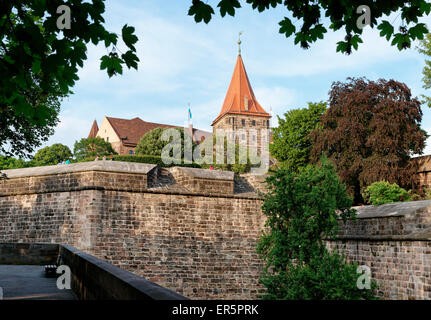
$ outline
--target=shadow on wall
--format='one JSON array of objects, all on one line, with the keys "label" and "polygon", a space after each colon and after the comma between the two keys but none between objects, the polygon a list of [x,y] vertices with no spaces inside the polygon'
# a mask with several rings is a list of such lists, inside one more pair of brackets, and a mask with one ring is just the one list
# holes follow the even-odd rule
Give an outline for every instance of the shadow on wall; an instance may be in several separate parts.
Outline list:
[{"label": "shadow on wall", "polygon": [[[49,264],[63,267],[65,271],[62,276],[69,281],[69,286],[80,300],[187,300],[186,298],[174,292],[160,286],[145,279],[100,260],[73,247],[67,245],[49,244],[0,243],[0,264],[7,265],[42,265]],[[58,265],[53,261],[59,261]],[[53,293],[58,290],[55,287]]]}]

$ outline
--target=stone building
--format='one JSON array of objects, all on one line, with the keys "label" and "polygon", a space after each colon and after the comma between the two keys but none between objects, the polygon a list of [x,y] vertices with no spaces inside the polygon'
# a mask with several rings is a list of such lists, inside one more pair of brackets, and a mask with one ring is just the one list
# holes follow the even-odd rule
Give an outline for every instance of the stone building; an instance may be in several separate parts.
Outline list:
[{"label": "stone building", "polygon": [[231,81],[220,113],[212,123],[214,135],[220,129],[234,137],[235,141],[244,144],[248,147],[252,146],[256,146],[259,154],[261,154],[262,146],[269,141],[269,132],[271,115],[262,108],[255,96],[252,88],[240,53],[239,53]]}]

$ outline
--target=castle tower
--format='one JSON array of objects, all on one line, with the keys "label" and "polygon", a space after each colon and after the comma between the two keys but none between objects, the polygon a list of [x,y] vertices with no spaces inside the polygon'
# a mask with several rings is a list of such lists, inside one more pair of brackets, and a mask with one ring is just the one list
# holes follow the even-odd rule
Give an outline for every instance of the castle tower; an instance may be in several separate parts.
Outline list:
[{"label": "castle tower", "polygon": [[[249,146],[255,143],[257,144],[258,155],[262,149],[262,141],[269,141],[261,138],[263,133],[268,134],[269,132],[271,115],[264,110],[257,100],[255,96],[246,72],[241,55],[241,51],[239,50],[235,68],[221,111],[217,118],[212,123],[214,135],[219,128],[227,131],[232,130],[236,136],[236,142]],[[239,40],[238,44],[242,43]]]}]

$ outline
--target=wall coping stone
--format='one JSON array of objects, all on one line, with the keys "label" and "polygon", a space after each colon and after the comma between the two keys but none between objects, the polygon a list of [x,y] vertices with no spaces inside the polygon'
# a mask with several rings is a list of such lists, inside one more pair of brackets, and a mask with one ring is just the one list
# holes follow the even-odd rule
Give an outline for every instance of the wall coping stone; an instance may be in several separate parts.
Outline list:
[{"label": "wall coping stone", "polygon": [[420,201],[415,201],[394,203],[386,204],[378,206],[369,205],[365,206],[353,207],[356,211],[356,217],[360,219],[371,218],[399,217],[401,217],[427,209],[431,209],[431,200],[422,200]]},{"label": "wall coping stone", "polygon": [[61,174],[80,172],[94,171],[113,172],[141,174],[147,174],[157,166],[153,164],[136,163],[115,161],[103,160],[95,161],[60,165],[26,168],[19,169],[3,170],[2,171],[9,179],[26,177],[43,176]]},{"label": "wall coping stone", "polygon": [[[67,263],[72,263],[71,268],[74,275],[82,281],[91,280],[91,284],[96,287],[91,290],[97,293],[101,291],[106,291],[106,295],[102,297],[104,300],[108,294],[109,296],[108,300],[114,299],[117,300],[145,300],[149,299],[154,300],[189,300],[189,299],[173,291],[163,287],[144,278],[136,275],[129,271],[122,269],[107,262],[101,260],[70,245],[60,244],[60,254],[63,260]],[[79,288],[75,288],[75,293],[82,299],[86,300],[89,298],[84,296],[87,292],[87,290],[80,291]],[[91,267],[99,275],[97,279],[90,279],[88,272]]]},{"label": "wall coping stone", "polygon": [[195,178],[203,179],[216,180],[224,180],[233,181],[234,179],[234,172],[228,171],[212,170],[196,168],[180,167],[173,167],[172,170],[174,171],[176,170],[181,171],[185,174],[191,176]]}]

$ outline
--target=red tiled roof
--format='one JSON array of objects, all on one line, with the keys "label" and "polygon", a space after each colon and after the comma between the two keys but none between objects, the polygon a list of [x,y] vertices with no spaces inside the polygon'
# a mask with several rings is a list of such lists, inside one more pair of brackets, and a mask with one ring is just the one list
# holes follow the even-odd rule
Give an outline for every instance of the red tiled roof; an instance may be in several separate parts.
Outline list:
[{"label": "red tiled roof", "polygon": [[[224,101],[222,109],[218,117],[213,121],[212,126],[226,114],[233,114],[257,116],[261,116],[267,118],[271,118],[271,115],[266,112],[259,103],[256,98],[253,91],[244,66],[241,56],[239,54],[229,88]],[[245,106],[245,100],[246,96],[248,100],[248,111]]]},{"label": "red tiled roof", "polygon": [[97,123],[97,122],[95,119],[94,121],[90,131],[88,138],[94,138],[96,137],[99,130]]},{"label": "red tiled roof", "polygon": [[106,118],[120,139],[122,139],[124,145],[131,146],[136,146],[143,135],[152,130],[159,127],[165,128],[169,127],[173,128],[177,126],[148,122],[144,121],[138,117],[130,120],[126,119],[114,118],[110,117],[106,117]]}]

